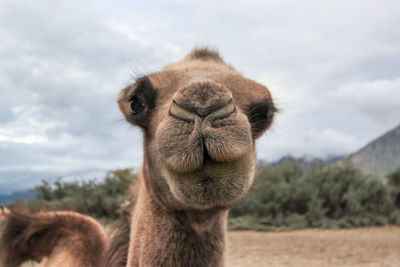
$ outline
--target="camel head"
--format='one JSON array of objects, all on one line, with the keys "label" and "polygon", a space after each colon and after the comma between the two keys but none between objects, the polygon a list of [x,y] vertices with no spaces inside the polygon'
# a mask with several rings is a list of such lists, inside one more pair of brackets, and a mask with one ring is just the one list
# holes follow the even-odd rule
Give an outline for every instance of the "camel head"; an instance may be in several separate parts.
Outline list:
[{"label": "camel head", "polygon": [[176,209],[194,209],[229,208],[247,192],[252,183],[256,164],[255,153],[255,140],[265,132],[272,122],[275,111],[270,92],[262,85],[244,77],[232,67],[224,62],[217,52],[206,49],[196,49],[182,60],[168,65],[160,71],[138,78],[135,83],[122,90],[118,98],[118,104],[127,121],[142,128],[144,139],[144,164],[143,169],[145,182],[151,192],[167,206]]}]

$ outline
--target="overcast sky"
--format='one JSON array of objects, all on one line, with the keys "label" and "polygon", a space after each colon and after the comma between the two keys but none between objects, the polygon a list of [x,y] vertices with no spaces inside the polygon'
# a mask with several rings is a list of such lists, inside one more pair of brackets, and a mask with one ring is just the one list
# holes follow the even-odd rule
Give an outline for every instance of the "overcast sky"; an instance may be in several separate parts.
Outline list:
[{"label": "overcast sky", "polygon": [[400,1],[325,1],[321,0],[309,1],[183,1],[92,1],[78,0],[60,1],[0,0],[0,194],[31,187],[44,179],[62,176],[80,178],[114,168],[131,167],[139,169],[142,151],[140,131],[124,122],[115,101],[119,90],[131,82],[133,73],[149,73],[160,69],[169,62],[179,60],[195,46],[207,45],[218,49],[225,60],[247,76],[268,86],[281,110],[271,130],[258,141],[257,149],[259,158],[269,161],[274,161],[285,155],[320,157],[343,155],[356,151],[376,137],[400,124]]}]

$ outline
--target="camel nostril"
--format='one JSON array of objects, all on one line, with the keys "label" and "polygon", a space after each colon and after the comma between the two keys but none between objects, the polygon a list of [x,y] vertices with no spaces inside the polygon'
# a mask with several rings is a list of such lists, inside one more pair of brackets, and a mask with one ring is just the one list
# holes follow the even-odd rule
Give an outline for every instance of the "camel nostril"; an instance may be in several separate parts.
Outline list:
[{"label": "camel nostril", "polygon": [[181,120],[190,122],[194,122],[195,121],[197,116],[193,113],[186,109],[180,105],[175,101],[173,101],[170,107],[169,114],[174,117]]},{"label": "camel nostril", "polygon": [[232,98],[231,97],[228,101],[223,104],[220,104],[222,103],[212,105],[205,107],[197,107],[193,108],[193,111],[200,117],[204,119],[205,118],[210,116],[215,117],[221,117],[221,118],[225,117],[231,113],[234,109]]},{"label": "camel nostril", "polygon": [[232,97],[225,105],[219,108],[215,109],[206,116],[211,121],[219,119],[222,119],[227,117],[235,111],[235,106],[233,102]]},{"label": "camel nostril", "polygon": [[227,87],[212,80],[201,77],[197,77],[196,79],[192,79],[187,85],[181,88],[176,92],[174,94],[172,98],[174,102],[182,108],[189,112],[194,114],[199,117],[203,119],[214,113],[220,109],[228,105],[232,100],[233,96],[231,92]]},{"label": "camel nostril", "polygon": [[210,122],[211,121],[219,119],[222,119],[228,116],[235,111],[235,106],[231,98],[225,105],[220,105],[212,106],[205,108],[201,108],[185,107],[179,104],[174,100],[171,105],[169,113],[173,116],[177,118],[185,121],[194,122],[196,117],[200,117],[202,119],[209,118]]}]

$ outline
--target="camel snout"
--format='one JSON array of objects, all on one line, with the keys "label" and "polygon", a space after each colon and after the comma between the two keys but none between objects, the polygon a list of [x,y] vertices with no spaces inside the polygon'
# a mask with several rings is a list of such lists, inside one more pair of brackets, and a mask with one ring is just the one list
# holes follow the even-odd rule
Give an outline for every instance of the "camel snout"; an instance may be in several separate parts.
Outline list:
[{"label": "camel snout", "polygon": [[223,107],[229,106],[233,105],[232,94],[227,87],[211,80],[207,79],[193,81],[192,82],[180,89],[174,94],[172,101],[171,107],[174,108],[177,106],[185,110],[186,112],[194,114],[199,117],[204,118],[222,109],[222,112],[224,112]]}]

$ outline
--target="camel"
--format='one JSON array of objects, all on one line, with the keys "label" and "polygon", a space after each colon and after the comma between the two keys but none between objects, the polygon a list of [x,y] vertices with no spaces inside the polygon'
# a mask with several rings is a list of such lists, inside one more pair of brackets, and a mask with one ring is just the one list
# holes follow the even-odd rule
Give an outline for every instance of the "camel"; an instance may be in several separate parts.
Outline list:
[{"label": "camel", "polygon": [[120,224],[109,238],[101,225],[92,218],[73,212],[42,212],[35,213],[23,208],[16,209],[7,215],[2,229],[3,233],[0,242],[0,259],[6,267],[18,266],[26,260],[41,261],[41,266],[101,266],[108,267],[125,266],[129,267],[142,266],[225,266],[225,253],[228,210],[246,194],[252,184],[256,165],[255,142],[271,125],[276,111],[269,91],[265,86],[246,78],[223,60],[218,52],[205,48],[195,49],[182,60],[168,65],[160,71],[139,78],[120,92],[117,102],[121,111],[129,123],[141,127],[143,134],[143,163],[138,184],[132,185],[129,196],[130,203],[127,207]]}]

